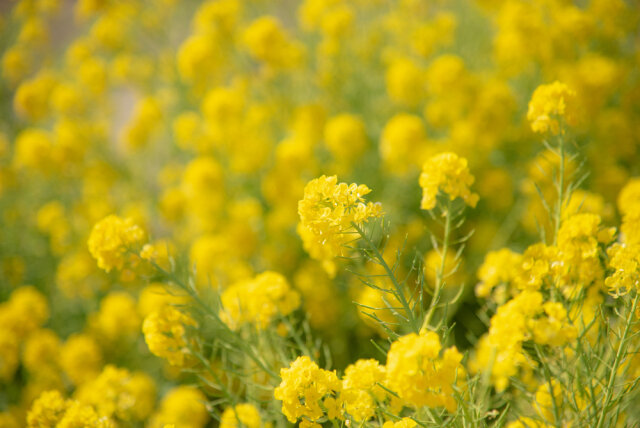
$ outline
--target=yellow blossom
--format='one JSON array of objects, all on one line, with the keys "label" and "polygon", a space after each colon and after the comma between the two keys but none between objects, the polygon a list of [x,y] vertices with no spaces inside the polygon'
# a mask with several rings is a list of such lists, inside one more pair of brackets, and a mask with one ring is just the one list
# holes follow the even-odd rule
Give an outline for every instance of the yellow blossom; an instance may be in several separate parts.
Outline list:
[{"label": "yellow blossom", "polygon": [[247,323],[253,324],[260,329],[265,329],[278,316],[286,316],[299,307],[300,303],[300,296],[298,292],[292,289],[285,277],[278,273],[270,271],[266,271],[249,280],[242,281],[227,288],[221,295],[222,308],[219,317],[234,330],[241,325]]},{"label": "yellow blossom", "polygon": [[189,361],[191,351],[188,349],[188,343],[187,330],[188,326],[197,326],[196,322],[189,316],[181,312],[177,309],[171,306],[164,306],[149,314],[144,320],[142,328],[147,345],[152,353],[157,356],[167,359],[171,365],[182,367]]},{"label": "yellow blossom", "polygon": [[157,412],[151,418],[148,425],[153,428],[161,428],[167,424],[175,424],[176,427],[199,428],[204,428],[209,419],[207,408],[205,407],[206,398],[201,391],[193,387],[185,385],[181,385],[173,388],[164,396]]},{"label": "yellow blossom", "polygon": [[220,428],[238,428],[239,426],[243,426],[247,428],[260,428],[262,424],[259,410],[252,404],[248,403],[243,403],[235,406],[226,408],[222,414],[220,424]]},{"label": "yellow blossom", "polygon": [[370,219],[381,216],[381,205],[371,202],[365,203],[364,196],[372,191],[365,185],[337,183],[337,177],[322,176],[311,181],[306,185],[303,199],[298,202],[298,211],[300,218],[298,233],[302,236],[304,246],[312,258],[323,261],[332,259],[344,252],[343,246],[352,239],[355,232],[353,224],[361,225]]},{"label": "yellow blossom", "polygon": [[420,186],[423,191],[423,195],[421,204],[421,208],[427,210],[433,209],[436,205],[438,192],[440,191],[448,196],[451,201],[459,197],[469,206],[475,207],[479,198],[477,194],[471,192],[470,187],[474,183],[474,178],[470,173],[467,164],[467,160],[459,157],[453,153],[447,152],[435,156],[429,159],[423,166],[419,181]]},{"label": "yellow blossom", "polygon": [[449,412],[454,412],[457,406],[454,396],[454,388],[457,377],[463,374],[463,369],[460,364],[462,356],[455,347],[448,348],[441,354],[442,348],[438,334],[431,332],[427,332],[420,335],[413,333],[402,337],[392,343],[387,356],[386,372],[388,388],[397,393],[403,401],[412,406],[445,407]]},{"label": "yellow blossom", "polygon": [[561,121],[569,125],[575,124],[576,120],[575,92],[569,88],[566,84],[556,81],[553,84],[541,85],[535,90],[529,103],[527,118],[531,124],[531,129],[535,132],[544,134],[549,132],[553,134],[558,134],[561,130]]},{"label": "yellow blossom", "polygon": [[114,268],[121,269],[127,259],[126,251],[141,243],[144,238],[144,233],[142,229],[134,223],[133,219],[129,218],[123,219],[114,215],[110,215],[103,219],[94,226],[88,240],[88,247],[91,254],[97,261],[99,267],[108,272]]},{"label": "yellow blossom", "polygon": [[341,389],[341,383],[334,372],[321,369],[308,356],[299,357],[287,368],[281,369],[280,375],[282,379],[281,383],[274,391],[274,399],[282,401],[282,411],[289,421],[294,423],[301,418],[305,418],[311,421],[317,421],[325,415],[323,407],[329,412],[326,416],[331,419],[339,418],[340,414],[336,414],[336,403],[335,398]]}]

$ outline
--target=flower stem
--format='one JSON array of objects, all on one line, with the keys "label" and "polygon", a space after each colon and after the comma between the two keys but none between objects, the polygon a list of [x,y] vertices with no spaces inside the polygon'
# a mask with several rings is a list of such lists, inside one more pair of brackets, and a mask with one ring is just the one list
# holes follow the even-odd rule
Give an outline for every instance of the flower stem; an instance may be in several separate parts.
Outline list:
[{"label": "flower stem", "polygon": [[421,332],[427,329],[432,319],[439,302],[442,290],[444,287],[444,273],[446,266],[446,259],[448,251],[451,230],[452,216],[451,212],[452,206],[452,202],[449,198],[445,214],[445,226],[442,249],[441,256],[441,262],[436,274],[434,289],[434,294],[429,306],[429,308],[421,326]]},{"label": "flower stem", "polygon": [[555,214],[555,224],[554,239],[553,244],[556,246],[562,217],[562,209],[564,202],[564,189],[565,185],[564,181],[565,177],[565,149],[564,138],[561,133],[558,138],[560,162],[558,182],[558,200],[556,205]]},{"label": "flower stem", "polygon": [[600,428],[604,426],[604,422],[613,393],[614,385],[618,369],[622,360],[627,355],[624,355],[632,322],[637,306],[640,294],[636,293],[628,315],[626,320],[626,324],[618,347],[613,365],[610,374],[600,416],[597,423],[596,428]]},{"label": "flower stem", "polygon": [[353,221],[352,225],[366,245],[370,253],[384,270],[391,281],[395,290],[394,294],[404,308],[409,323],[411,328],[415,333],[419,332],[418,324],[412,309],[405,296],[404,288],[397,279],[393,271],[386,262],[378,248],[366,235],[362,228]]}]

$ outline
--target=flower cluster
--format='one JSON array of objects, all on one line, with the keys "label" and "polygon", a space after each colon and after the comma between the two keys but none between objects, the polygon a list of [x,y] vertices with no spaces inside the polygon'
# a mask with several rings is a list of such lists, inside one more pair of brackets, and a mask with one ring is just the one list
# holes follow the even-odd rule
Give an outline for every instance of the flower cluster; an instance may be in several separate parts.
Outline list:
[{"label": "flower cluster", "polygon": [[313,259],[329,262],[334,258],[344,253],[344,245],[350,241],[354,240],[354,225],[360,225],[372,218],[379,217],[382,213],[380,204],[371,202],[365,203],[364,196],[372,191],[365,185],[338,183],[336,176],[322,176],[312,180],[305,186],[303,199],[298,202],[298,213],[300,217],[298,232],[302,238],[305,249]]},{"label": "flower cluster", "polygon": [[438,336],[432,332],[419,335],[411,334],[403,337],[392,343],[385,366],[372,359],[361,359],[347,367],[341,382],[335,373],[320,369],[307,357],[300,357],[290,365],[290,369],[282,369],[281,374],[282,381],[275,391],[276,399],[283,401],[283,412],[292,423],[301,417],[304,424],[315,423],[326,418],[330,420],[348,418],[363,423],[375,417],[381,405],[388,405],[395,412],[400,412],[404,406],[415,408],[426,406],[435,408],[442,407],[453,413],[457,406],[454,397],[454,390],[465,372],[461,364],[462,356],[454,346],[443,351]]},{"label": "flower cluster", "polygon": [[260,274],[254,278],[230,285],[221,295],[222,308],[219,316],[230,328],[235,329],[244,324],[251,324],[260,329],[266,329],[277,316],[287,316],[300,306],[300,295],[296,290],[292,289],[285,277],[275,272],[268,271]]},{"label": "flower cluster", "polygon": [[335,372],[328,371],[320,368],[308,357],[299,357],[287,368],[282,368],[280,374],[282,381],[274,391],[274,397],[282,402],[282,412],[290,422],[294,423],[300,419],[301,426],[316,426],[318,421],[325,417],[332,420],[340,417],[339,407],[336,399],[342,386]]},{"label": "flower cluster", "polygon": [[109,215],[94,225],[87,243],[91,255],[96,259],[98,266],[108,272],[112,269],[121,269],[129,257],[126,251],[133,250],[135,245],[140,245],[144,238],[144,231],[130,218],[123,219],[114,215]]},{"label": "flower cluster", "polygon": [[260,428],[262,424],[260,413],[258,409],[253,404],[247,403],[242,403],[224,410],[221,417],[220,426],[222,428],[238,428],[242,426],[249,428]]},{"label": "flower cluster", "polygon": [[91,406],[82,404],[78,401],[74,400],[65,400],[59,391],[54,390],[43,393],[33,404],[27,416],[27,425],[29,428],[44,427],[60,427],[91,426],[101,428],[108,428],[113,426],[113,422],[107,418],[98,416],[96,412]]},{"label": "flower cluster", "polygon": [[561,123],[565,123],[570,125],[575,124],[577,114],[575,101],[576,93],[563,83],[556,81],[550,84],[539,86],[534,92],[528,106],[527,118],[531,124],[531,128],[534,132],[557,134],[561,132]]},{"label": "flower cluster", "polygon": [[419,183],[422,190],[422,199],[420,207],[425,210],[431,210],[436,206],[438,193],[440,191],[447,195],[452,200],[460,197],[468,206],[475,207],[479,198],[478,194],[471,192],[470,187],[474,183],[474,178],[469,171],[466,159],[461,158],[454,153],[447,152],[434,156],[425,162],[422,168],[422,172],[420,176]]},{"label": "flower cluster", "polygon": [[178,309],[169,305],[165,305],[150,314],[143,320],[142,329],[148,348],[153,354],[162,358],[166,358],[171,365],[178,366],[183,366],[188,363],[191,352],[188,346],[188,328],[198,325],[189,315],[183,313]]},{"label": "flower cluster", "polygon": [[386,371],[388,387],[399,395],[403,402],[410,406],[419,407],[423,406],[434,407],[444,407],[451,412],[454,412],[457,406],[454,396],[454,390],[458,378],[462,379],[464,370],[461,364],[462,356],[455,347],[447,348],[441,354],[442,348],[439,337],[434,332],[428,332],[419,335],[413,334],[402,337],[391,345],[387,357]]},{"label": "flower cluster", "polygon": [[498,390],[503,390],[508,386],[510,377],[518,375],[520,369],[527,371],[533,369],[534,361],[523,352],[523,342],[530,340],[541,345],[562,346],[574,340],[577,336],[577,329],[570,323],[566,310],[561,304],[551,302],[543,303],[543,295],[536,291],[524,291],[500,307],[492,318],[488,333],[480,339],[474,359],[470,363],[469,367],[472,372],[488,370],[493,384]]},{"label": "flower cluster", "polygon": [[[16,373],[19,366],[21,343],[27,345],[31,335],[36,334],[49,317],[50,313],[49,305],[45,296],[31,286],[23,286],[13,291],[7,301],[0,304],[0,378],[4,381],[10,381]],[[32,353],[25,354],[25,358],[29,357]]]}]

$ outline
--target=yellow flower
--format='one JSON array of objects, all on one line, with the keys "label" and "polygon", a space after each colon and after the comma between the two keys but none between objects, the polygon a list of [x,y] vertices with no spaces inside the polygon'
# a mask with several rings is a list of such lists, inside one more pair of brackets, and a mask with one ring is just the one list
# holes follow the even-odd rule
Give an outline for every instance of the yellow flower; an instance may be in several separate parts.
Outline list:
[{"label": "yellow flower", "polygon": [[[152,407],[155,394],[155,388],[153,382],[148,375],[141,373],[131,373],[127,370],[110,365],[106,365],[102,371],[97,377],[82,385],[76,390],[75,397],[83,404],[92,406],[100,416],[109,417],[115,417],[121,420],[130,420],[135,418],[139,415],[146,416]],[[146,408],[139,408],[140,402],[151,400],[151,405]]]},{"label": "yellow flower", "polygon": [[114,215],[110,215],[95,224],[88,239],[88,247],[91,254],[97,261],[98,266],[108,272],[114,268],[121,269],[127,259],[126,252],[134,246],[141,244],[144,238],[144,231],[130,218],[123,219]]},{"label": "yellow flower", "polygon": [[391,421],[387,421],[384,423],[382,428],[414,428],[417,424],[414,420],[408,417],[405,417],[396,422]]},{"label": "yellow flower", "polygon": [[181,367],[185,365],[189,360],[191,351],[188,349],[187,326],[197,326],[196,322],[189,316],[181,312],[177,309],[171,306],[164,306],[159,309],[151,313],[145,318],[142,328],[147,345],[152,353],[159,357],[167,359],[171,365]]},{"label": "yellow flower", "polygon": [[92,315],[89,321],[101,336],[108,342],[114,342],[119,339],[126,338],[135,338],[139,332],[140,325],[141,321],[137,314],[135,300],[127,292],[111,292],[102,299],[100,303],[100,308],[98,312]]},{"label": "yellow flower", "polygon": [[640,209],[640,178],[634,177],[628,181],[619,193],[617,200],[617,205],[620,213],[624,215],[636,210]]},{"label": "yellow flower", "polygon": [[56,428],[74,428],[80,426],[89,426],[99,428],[112,428],[113,426],[112,422],[108,419],[97,414],[93,407],[74,400],[68,400],[69,404],[64,415],[60,420],[56,426]]},{"label": "yellow flower", "polygon": [[14,85],[21,81],[28,73],[32,62],[29,50],[22,46],[12,46],[7,49],[2,56],[2,74],[6,81],[12,85]]},{"label": "yellow flower", "polygon": [[68,404],[59,391],[53,390],[44,392],[33,403],[27,415],[27,426],[30,428],[55,428],[64,415],[68,407]]},{"label": "yellow flower", "polygon": [[204,2],[198,9],[193,19],[193,25],[197,32],[205,34],[210,33],[216,36],[224,36],[229,37],[233,32],[237,23],[239,15],[243,13],[243,2],[236,0],[219,0]]},{"label": "yellow flower", "polygon": [[246,323],[254,324],[258,329],[265,329],[278,315],[285,316],[289,314],[300,306],[300,296],[298,292],[293,290],[284,276],[276,272],[268,271],[258,275],[253,279],[242,281],[227,288],[221,295],[222,308],[220,312],[220,317],[230,328],[235,329]]},{"label": "yellow flower", "polygon": [[576,119],[575,92],[565,84],[557,81],[551,84],[541,85],[535,90],[529,103],[527,118],[531,124],[531,129],[535,132],[544,134],[549,132],[556,135],[561,131],[561,121],[570,125],[575,125]]},{"label": "yellow flower", "polygon": [[300,217],[298,232],[303,240],[303,245],[312,258],[323,261],[329,261],[343,253],[344,244],[352,240],[355,232],[353,224],[361,225],[370,219],[381,216],[381,205],[377,203],[365,202],[363,197],[372,191],[365,185],[337,183],[337,176],[328,177],[324,175],[311,181],[306,185],[303,199],[298,202],[298,213]]},{"label": "yellow flower", "polygon": [[543,295],[536,291],[524,291],[511,300],[499,307],[496,313],[491,320],[488,334],[482,337],[476,346],[476,352],[469,365],[470,370],[475,373],[490,369],[491,382],[498,390],[502,391],[508,386],[510,377],[517,375],[520,368],[526,368],[530,363],[522,348],[522,343],[531,337],[528,327],[528,321],[538,313],[542,307]]},{"label": "yellow flower", "polygon": [[366,150],[367,144],[367,136],[364,122],[357,116],[345,113],[336,116],[328,120],[325,126],[324,133],[324,140],[329,150],[337,162],[345,164],[350,166]]},{"label": "yellow flower", "polygon": [[441,191],[449,196],[451,201],[458,197],[462,198],[467,205],[475,207],[479,198],[477,194],[470,191],[470,186],[474,183],[474,178],[470,173],[467,164],[467,159],[458,157],[455,153],[446,152],[435,156],[429,159],[423,166],[419,181],[423,194],[421,205],[421,209],[430,210],[436,206],[438,192]]},{"label": "yellow flower", "polygon": [[29,80],[22,83],[15,92],[13,103],[14,109],[19,116],[35,121],[43,119],[50,113],[49,100],[51,93],[55,86],[56,80],[52,73],[47,71],[43,71]]},{"label": "yellow flower", "polygon": [[546,302],[543,306],[545,316],[531,321],[530,326],[533,333],[533,338],[536,343],[541,345],[560,346],[564,345],[576,339],[578,332],[575,326],[569,324],[566,310],[562,304],[557,302]]},{"label": "yellow flower", "polygon": [[49,317],[49,305],[45,296],[33,286],[26,285],[21,287],[16,288],[11,294],[8,301],[0,304],[0,329],[14,334],[21,339],[26,337],[32,332],[42,326]]},{"label": "yellow flower", "polygon": [[377,360],[371,359],[365,360],[361,359],[350,365],[346,368],[342,383],[341,401],[343,402],[345,411],[357,421],[366,421],[375,415],[375,411],[377,406],[376,399],[380,401],[384,400],[387,394],[385,390],[378,384],[385,384],[386,372],[385,367],[380,365]]},{"label": "yellow flower", "polygon": [[607,249],[607,254],[609,258],[609,266],[613,269],[613,273],[605,279],[605,284],[609,289],[610,293],[616,296],[625,294],[634,289],[640,288],[640,246],[631,244],[622,244],[616,243]]},{"label": "yellow flower", "polygon": [[214,38],[199,34],[193,35],[183,42],[177,53],[177,69],[183,81],[200,87],[204,86],[212,77],[216,75],[217,65],[217,61],[221,56]]},{"label": "yellow flower", "polygon": [[380,156],[385,166],[394,173],[404,173],[410,170],[415,165],[419,166],[427,149],[427,136],[424,124],[420,117],[405,113],[399,113],[392,117],[386,124],[382,132],[379,147]]},{"label": "yellow flower", "polygon": [[226,408],[222,414],[220,422],[220,428],[238,428],[240,425],[247,428],[260,428],[262,424],[259,410],[252,404],[248,403],[243,403],[235,406]]},{"label": "yellow flower", "polygon": [[510,285],[520,273],[520,266],[522,263],[522,255],[514,252],[506,248],[500,250],[487,253],[484,261],[478,270],[477,275],[480,282],[476,287],[475,291],[477,296],[485,298],[489,296],[492,290],[501,285]]},{"label": "yellow flower", "polygon": [[202,392],[192,386],[181,385],[170,390],[164,397],[156,414],[152,416],[149,425],[150,428],[161,428],[166,424],[170,425],[174,423],[176,427],[203,428],[209,420],[208,412],[205,406],[206,398]]},{"label": "yellow flower", "polygon": [[102,353],[99,347],[93,338],[88,335],[79,333],[70,336],[62,347],[60,355],[60,365],[73,384],[79,385],[95,377],[99,372],[102,365]]},{"label": "yellow flower", "polygon": [[453,396],[454,391],[453,387],[459,375],[463,374],[463,369],[460,363],[462,356],[455,347],[447,348],[440,357],[442,348],[438,335],[432,331],[419,335],[412,333],[402,337],[392,343],[387,356],[386,372],[387,386],[409,405],[414,406],[445,407],[449,412],[454,412],[457,406],[456,402]]},{"label": "yellow flower", "polygon": [[54,331],[47,329],[40,329],[30,334],[24,345],[22,359],[24,367],[31,373],[36,373],[48,370],[58,370],[57,366],[59,362],[61,344],[60,339]]},{"label": "yellow flower", "polygon": [[278,20],[272,16],[262,16],[251,22],[244,32],[243,37],[243,41],[251,56],[258,60],[274,68],[286,68],[296,65],[300,60],[302,52],[300,46],[292,40],[289,37]]},{"label": "yellow flower", "polygon": [[165,240],[160,240],[147,244],[145,244],[140,252],[140,257],[144,260],[157,264],[161,268],[167,271],[171,271],[171,259],[175,251],[175,246],[171,241]]},{"label": "yellow flower", "polygon": [[53,150],[53,141],[50,133],[42,130],[31,128],[27,128],[21,132],[16,139],[14,157],[13,163],[19,168],[28,168],[45,173],[51,170],[53,163],[51,158],[51,154]]},{"label": "yellow flower", "polygon": [[[325,414],[323,407],[328,411],[335,410],[335,398],[341,389],[341,383],[334,372],[321,369],[308,356],[301,356],[291,363],[289,368],[282,368],[280,374],[282,380],[280,384],[274,391],[275,399],[282,401],[282,411],[289,421],[294,423],[301,418],[314,422],[322,418]],[[327,415],[330,419],[334,419],[340,415]]]},{"label": "yellow flower", "polygon": [[404,58],[393,62],[386,72],[386,86],[389,97],[393,102],[411,107],[415,107],[424,99],[425,89],[425,74],[412,60]]}]

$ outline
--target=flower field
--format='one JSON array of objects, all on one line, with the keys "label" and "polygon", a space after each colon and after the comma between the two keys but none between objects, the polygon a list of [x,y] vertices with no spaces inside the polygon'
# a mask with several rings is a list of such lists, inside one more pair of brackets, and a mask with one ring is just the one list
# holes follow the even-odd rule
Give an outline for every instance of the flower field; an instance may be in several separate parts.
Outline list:
[{"label": "flower field", "polygon": [[5,0],[0,6],[0,428],[243,428],[358,428],[489,427],[526,428],[631,427],[640,426],[640,5],[634,0]]}]

